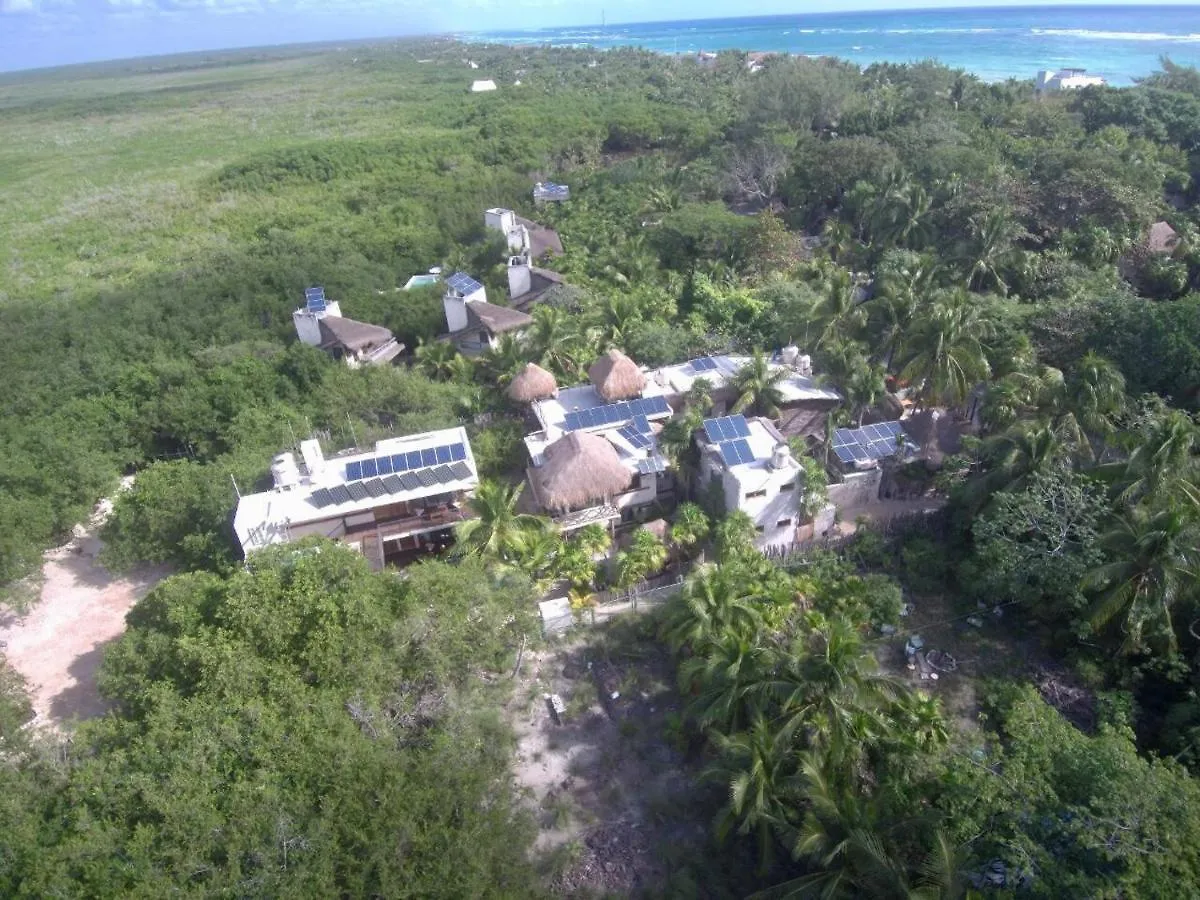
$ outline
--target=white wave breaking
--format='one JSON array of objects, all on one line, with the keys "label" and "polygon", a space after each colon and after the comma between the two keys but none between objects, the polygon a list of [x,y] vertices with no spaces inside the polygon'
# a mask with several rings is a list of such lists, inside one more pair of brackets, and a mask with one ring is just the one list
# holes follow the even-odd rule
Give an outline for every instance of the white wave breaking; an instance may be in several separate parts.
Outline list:
[{"label": "white wave breaking", "polygon": [[1185,43],[1200,42],[1200,34],[1195,33],[1185,34],[1176,34],[1157,32],[1129,32],[1101,31],[1085,29],[1049,29],[1031,28],[1031,33],[1038,36],[1067,37],[1095,40],[1176,42]]}]

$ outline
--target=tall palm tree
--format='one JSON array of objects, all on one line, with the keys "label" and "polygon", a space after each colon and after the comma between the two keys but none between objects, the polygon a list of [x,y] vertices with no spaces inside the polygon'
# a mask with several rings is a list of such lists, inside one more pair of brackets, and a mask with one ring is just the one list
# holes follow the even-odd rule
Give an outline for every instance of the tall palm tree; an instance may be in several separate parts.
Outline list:
[{"label": "tall palm tree", "polygon": [[991,323],[983,317],[975,300],[956,290],[939,297],[904,342],[906,349],[901,376],[918,386],[918,393],[924,402],[954,407],[961,405],[975,385],[986,379],[991,372],[983,342],[991,335]]},{"label": "tall palm tree", "polygon": [[[904,338],[911,328],[918,311],[926,302],[933,288],[938,269],[936,262],[930,255],[888,254],[881,263],[876,285],[876,296],[869,304],[879,330],[875,344],[886,368],[890,370]],[[904,264],[894,265],[898,260],[904,260]]]},{"label": "tall palm tree", "polygon": [[497,481],[485,480],[480,483],[474,495],[467,503],[474,517],[456,525],[456,540],[458,552],[465,554],[476,554],[492,560],[510,562],[517,559],[525,542],[531,535],[549,530],[550,522],[542,517],[517,512],[517,507],[524,484],[512,485]]},{"label": "tall palm tree", "polygon": [[520,339],[511,332],[500,335],[495,345],[489,348],[482,357],[482,364],[496,384],[505,385],[525,366],[530,354]]},{"label": "tall palm tree", "polygon": [[854,339],[858,336],[867,320],[868,312],[861,299],[861,291],[847,270],[835,269],[827,276],[824,291],[813,312],[820,335],[817,346]]},{"label": "tall palm tree", "polygon": [[773,367],[766,355],[760,349],[755,349],[750,359],[733,377],[732,383],[736,396],[733,410],[737,412],[749,412],[770,418],[777,418],[785,399],[779,385],[788,378],[789,372],[785,367]]},{"label": "tall palm tree", "polygon": [[706,654],[690,657],[680,665],[679,686],[689,697],[685,712],[704,730],[715,729],[724,735],[739,731],[748,725],[758,711],[750,690],[760,678],[760,667],[764,664],[765,652],[751,635],[731,635],[710,646]]},{"label": "tall palm tree", "polygon": [[711,522],[701,507],[694,503],[683,503],[677,508],[670,532],[671,541],[678,547],[681,554],[689,558],[699,551],[700,547],[711,532]]},{"label": "tall palm tree", "polygon": [[420,341],[414,353],[417,369],[433,380],[449,380],[454,374],[454,362],[460,355],[453,345],[445,341],[434,341],[430,342]]},{"label": "tall palm tree", "polygon": [[1088,435],[1102,442],[1108,439],[1116,429],[1115,422],[1126,406],[1125,380],[1119,369],[1108,360],[1089,350],[1078,363],[1069,384],[1071,406],[1080,425]]},{"label": "tall palm tree", "polygon": [[703,653],[716,642],[731,638],[748,638],[756,634],[762,622],[762,616],[753,594],[755,586],[744,581],[734,569],[721,566],[705,566],[696,569],[673,601],[665,623],[664,634],[669,644],[675,648],[690,646],[694,652]]},{"label": "tall palm tree", "polygon": [[1002,434],[986,439],[982,447],[982,456],[987,466],[986,472],[968,487],[968,498],[976,508],[980,508],[992,496],[1000,491],[1019,492],[1035,473],[1043,473],[1062,463],[1068,456],[1070,447],[1063,442],[1058,433],[1048,422],[1020,423]]},{"label": "tall palm tree", "polygon": [[717,826],[718,837],[723,840],[735,832],[743,836],[753,835],[757,840],[761,871],[766,873],[774,860],[779,842],[788,838],[793,829],[797,807],[796,790],[799,786],[790,736],[760,718],[746,731],[727,736],[718,732],[712,734],[719,756],[718,761],[709,771],[709,777],[719,778],[729,784],[729,800],[719,815]]},{"label": "tall palm tree", "polygon": [[1169,410],[1157,416],[1150,424],[1124,463],[1101,467],[1098,473],[1118,483],[1120,499],[1129,504],[1144,500],[1170,499],[1180,484],[1193,480],[1200,466],[1200,429],[1189,415],[1179,410]]},{"label": "tall palm tree", "polygon": [[1177,607],[1200,598],[1200,532],[1193,521],[1178,509],[1168,508],[1143,516],[1122,517],[1115,527],[1101,537],[1100,545],[1112,559],[1085,575],[1083,587],[1097,597],[1088,615],[1093,626],[1099,628],[1119,620],[1124,634],[1123,650],[1140,653],[1146,649],[1173,652],[1177,643],[1172,617]]},{"label": "tall palm tree", "polygon": [[533,322],[527,333],[526,340],[531,354],[544,366],[561,377],[577,374],[570,353],[571,347],[578,334],[566,313],[557,307],[545,305],[537,305],[532,312]]},{"label": "tall palm tree", "polygon": [[666,547],[658,537],[647,529],[641,528],[634,533],[629,548],[619,554],[617,559],[618,575],[617,586],[623,589],[627,589],[662,569],[666,562],[668,554]]},{"label": "tall palm tree", "polygon": [[1015,241],[1028,235],[1023,227],[1011,219],[1005,211],[997,209],[978,217],[972,217],[969,226],[971,242],[964,255],[964,261],[970,266],[966,284],[969,289],[982,290],[992,284],[1003,296],[1008,294],[1009,286],[1002,276],[1002,270],[1015,264],[1019,252],[1014,246]]}]

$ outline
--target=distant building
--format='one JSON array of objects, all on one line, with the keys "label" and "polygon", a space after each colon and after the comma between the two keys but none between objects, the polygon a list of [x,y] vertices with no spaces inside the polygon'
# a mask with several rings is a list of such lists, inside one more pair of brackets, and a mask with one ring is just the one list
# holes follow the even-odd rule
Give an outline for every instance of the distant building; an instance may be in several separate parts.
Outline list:
[{"label": "distant building", "polygon": [[652,511],[674,502],[675,480],[656,441],[662,423],[673,414],[665,398],[640,396],[646,381],[634,363],[618,351],[610,351],[589,369],[590,383],[560,390],[536,371],[537,385],[519,396],[541,396],[531,407],[542,429],[524,438],[531,462],[526,473],[535,501],[566,532],[596,521],[613,526],[646,520]]},{"label": "distant building", "polygon": [[510,209],[495,208],[485,211],[485,223],[487,227],[505,234],[510,254],[507,265],[510,299],[513,307],[525,312],[550,288],[563,282],[562,277],[554,272],[532,264],[539,259],[549,255],[561,255],[563,251],[561,240],[554,230],[517,215]]},{"label": "distant building", "polygon": [[489,79],[477,80],[471,84],[470,91],[474,93],[485,92],[489,92],[497,90],[497,86],[493,80]]},{"label": "distant building", "polygon": [[743,511],[754,523],[757,534],[755,542],[760,549],[775,545],[790,545],[800,539],[799,529],[804,524],[802,468],[792,455],[785,437],[766,419],[735,415],[706,420],[695,436],[701,450],[701,481],[719,484],[726,511]]},{"label": "distant building", "polygon": [[386,563],[403,564],[430,552],[438,552],[453,542],[453,526],[468,517],[466,502],[478,485],[477,470],[466,432],[462,427],[379,441],[372,451],[325,460],[318,440],[301,442],[302,469],[291,452],[278,455],[272,464],[273,490],[239,497],[233,527],[245,555],[271,545],[289,543],[314,534],[338,540],[359,550],[377,570]]},{"label": "distant building", "polygon": [[746,68],[751,73],[756,73],[762,71],[766,66],[766,61],[777,54],[766,52],[752,52],[747,54],[746,59]]},{"label": "distant building", "polygon": [[322,287],[306,288],[306,305],[294,311],[293,320],[298,337],[302,342],[319,348],[353,368],[365,365],[378,365],[390,363],[404,348],[386,328],[342,317],[339,302],[327,300]]},{"label": "distant building", "polygon": [[446,290],[442,298],[449,333],[445,336],[467,355],[479,354],[495,346],[501,334],[521,330],[529,326],[533,320],[529,315],[514,309],[488,303],[484,286],[464,273],[458,272],[446,279]]},{"label": "distant building", "polygon": [[1067,90],[1076,90],[1092,86],[1103,86],[1107,84],[1103,77],[1087,75],[1085,69],[1075,68],[1065,68],[1056,71],[1046,70],[1039,71],[1036,77],[1035,92],[1039,94],[1049,93]]},{"label": "distant building", "polygon": [[550,182],[537,182],[533,191],[533,199],[535,203],[554,202],[562,202],[568,200],[570,196],[569,186],[557,184]]},{"label": "distant building", "polygon": [[[787,347],[771,361],[773,370],[787,369],[787,376],[777,386],[783,396],[778,428],[787,437],[798,435],[823,439],[828,413],[841,404],[841,396],[835,391],[814,381],[811,359],[793,347]],[[720,355],[663,367],[647,372],[646,396],[664,396],[676,407],[681,406],[683,397],[701,378],[707,382],[713,403],[712,414],[719,416],[731,409],[737,398],[733,384],[738,373],[751,359],[742,356]]]}]

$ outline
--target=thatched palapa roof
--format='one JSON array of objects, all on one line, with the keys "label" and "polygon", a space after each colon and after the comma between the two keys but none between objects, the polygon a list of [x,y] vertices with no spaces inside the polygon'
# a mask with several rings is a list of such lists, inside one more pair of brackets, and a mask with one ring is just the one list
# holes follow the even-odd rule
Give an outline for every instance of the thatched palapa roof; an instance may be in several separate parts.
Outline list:
[{"label": "thatched palapa roof", "polygon": [[530,472],[538,498],[545,508],[557,511],[565,511],[601,502],[627,490],[632,482],[632,473],[621,463],[616,450],[608,440],[597,435],[575,430],[546,448],[544,465]]},{"label": "thatched palapa roof", "polygon": [[322,340],[321,348],[339,347],[355,352],[374,347],[381,346],[394,339],[394,335],[387,328],[338,316],[326,316],[319,320],[319,328]]},{"label": "thatched palapa roof", "polygon": [[613,402],[639,396],[646,384],[646,378],[637,365],[619,350],[612,348],[588,369],[589,378],[601,398],[608,402]]},{"label": "thatched palapa roof", "polygon": [[513,401],[526,403],[549,398],[557,395],[558,387],[554,376],[549,372],[534,363],[528,363],[512,380],[507,390],[508,395]]},{"label": "thatched palapa roof", "polygon": [[482,327],[492,334],[499,334],[528,327],[533,321],[530,316],[511,308],[500,306],[483,301],[467,303],[466,310],[470,327],[478,328]]}]

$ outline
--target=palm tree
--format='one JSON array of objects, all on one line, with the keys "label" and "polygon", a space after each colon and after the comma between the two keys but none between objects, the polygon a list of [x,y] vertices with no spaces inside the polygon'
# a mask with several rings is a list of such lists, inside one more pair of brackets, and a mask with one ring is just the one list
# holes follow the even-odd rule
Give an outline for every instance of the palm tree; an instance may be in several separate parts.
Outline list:
[{"label": "palm tree", "polygon": [[858,245],[854,238],[853,229],[846,223],[836,218],[830,217],[824,224],[822,231],[822,245],[833,262],[840,262],[852,254],[854,250]]},{"label": "palm tree", "polygon": [[970,265],[966,284],[969,289],[981,290],[990,284],[995,286],[1002,295],[1007,295],[1009,287],[1001,275],[1001,269],[1013,265],[1019,252],[1013,246],[1015,241],[1028,235],[1023,227],[1009,218],[1005,211],[996,209],[990,211],[981,217],[972,217],[969,226],[972,242],[964,257],[964,261]]},{"label": "palm tree", "polygon": [[1061,439],[1058,432],[1046,421],[1031,423],[1020,423],[1002,434],[985,440],[980,453],[987,464],[987,472],[968,487],[968,498],[977,510],[991,497],[999,491],[1019,492],[1034,474],[1046,472],[1060,464],[1067,458],[1070,448]]},{"label": "palm tree", "polygon": [[773,367],[764,353],[756,348],[749,361],[733,376],[732,383],[737,398],[732,409],[737,412],[749,411],[757,415],[776,418],[785,399],[779,385],[788,378],[789,372],[785,367]]},{"label": "palm tree", "polygon": [[717,829],[719,839],[724,840],[732,833],[756,836],[759,850],[760,871],[766,872],[773,862],[779,841],[788,837],[794,828],[793,819],[797,810],[796,793],[799,783],[795,773],[795,755],[791,748],[790,736],[761,719],[757,719],[748,731],[727,736],[718,732],[713,732],[713,739],[720,757],[707,775],[721,779],[729,784],[729,801],[719,815]]},{"label": "palm tree", "polygon": [[1178,509],[1168,508],[1143,516],[1122,517],[1113,529],[1101,537],[1100,544],[1113,561],[1098,566],[1084,577],[1083,587],[1097,597],[1088,615],[1093,627],[1100,628],[1120,619],[1124,637],[1122,648],[1128,652],[1141,652],[1146,649],[1175,652],[1176,638],[1172,616],[1177,607],[1200,596],[1200,551],[1197,547],[1200,530]]},{"label": "palm tree", "polygon": [[677,508],[674,521],[670,530],[670,538],[685,558],[689,558],[695,554],[711,532],[711,522],[701,507],[694,503],[683,503]]},{"label": "palm tree", "polygon": [[642,319],[642,313],[639,302],[630,294],[621,292],[608,294],[596,308],[594,312],[595,323],[600,340],[601,347],[618,346],[623,344],[626,335],[631,327]]},{"label": "palm tree", "polygon": [[460,355],[453,345],[444,341],[438,341],[428,342],[422,341],[418,345],[414,353],[417,369],[433,380],[449,380],[454,374],[454,362]]},{"label": "palm tree", "polygon": [[546,305],[537,305],[532,312],[533,321],[526,338],[531,354],[543,365],[559,376],[577,375],[570,349],[578,333],[573,327],[567,314],[559,308]]},{"label": "palm tree", "polygon": [[621,589],[627,589],[662,569],[667,559],[667,549],[661,540],[649,530],[641,528],[634,533],[629,549],[618,554],[617,563],[618,571],[617,586]]},{"label": "palm tree", "polygon": [[757,709],[749,690],[759,680],[765,654],[752,636],[732,635],[713,643],[706,654],[689,658],[680,665],[679,679],[680,689],[690,696],[685,711],[702,730],[714,729],[723,734],[735,733],[746,726],[756,715]]},{"label": "palm tree", "polygon": [[1200,429],[1189,415],[1179,410],[1170,410],[1155,417],[1124,464],[1101,467],[1098,473],[1118,483],[1122,501],[1131,504],[1142,500],[1151,501],[1159,498],[1170,500],[1179,484],[1192,481],[1198,468],[1197,454],[1200,450]]},{"label": "palm tree", "polygon": [[762,615],[752,593],[758,588],[743,580],[734,568],[722,566],[706,566],[695,569],[673,602],[665,624],[664,633],[669,644],[677,649],[687,645],[696,653],[702,653],[721,640],[753,637],[761,626]]},{"label": "palm tree", "polygon": [[517,512],[517,507],[524,483],[512,485],[497,481],[484,480],[480,484],[467,504],[474,517],[456,525],[456,539],[458,552],[462,554],[476,554],[491,560],[512,562],[516,560],[529,536],[551,529],[549,521],[541,517]]},{"label": "palm tree", "polygon": [[529,353],[518,337],[510,332],[500,335],[496,343],[485,352],[482,358],[482,363],[496,384],[506,385],[528,361]]},{"label": "palm tree", "polygon": [[572,544],[578,547],[592,558],[599,556],[608,552],[611,544],[611,536],[604,526],[597,523],[592,523],[576,531],[572,538]]},{"label": "palm tree", "polygon": [[1069,385],[1071,395],[1070,404],[1079,423],[1085,432],[1103,442],[1115,431],[1115,422],[1126,406],[1125,380],[1121,372],[1112,362],[1089,350],[1079,362]]},{"label": "palm tree", "polygon": [[561,548],[554,560],[554,572],[556,577],[568,580],[576,589],[582,589],[593,584],[596,573],[596,564],[592,556],[582,546],[570,541],[566,546]]},{"label": "palm tree", "polygon": [[849,272],[836,268],[827,278],[824,294],[813,311],[821,334],[816,345],[823,346],[830,343],[852,339],[858,335],[867,319],[867,310],[860,299],[860,290]]},{"label": "palm tree", "polygon": [[557,565],[562,546],[560,535],[550,528],[540,528],[524,531],[518,540],[513,543],[512,562],[515,567],[526,574],[533,583],[537,595],[543,595],[558,576]]},{"label": "palm tree", "polygon": [[906,351],[901,376],[919,387],[919,395],[924,402],[954,407],[961,405],[976,384],[986,379],[991,372],[983,342],[991,335],[991,324],[983,316],[974,300],[961,292],[951,292],[938,298],[905,342]]},{"label": "palm tree", "polygon": [[879,332],[876,345],[886,367],[890,370],[903,339],[910,329],[916,314],[932,290],[938,267],[932,257],[904,252],[884,255],[877,278],[876,299],[870,303],[872,311],[877,311]]}]

